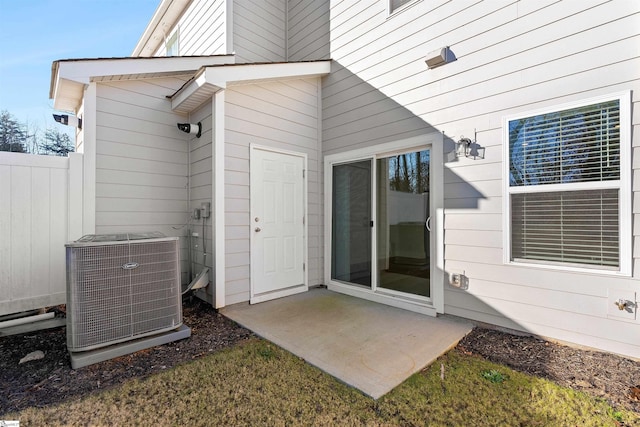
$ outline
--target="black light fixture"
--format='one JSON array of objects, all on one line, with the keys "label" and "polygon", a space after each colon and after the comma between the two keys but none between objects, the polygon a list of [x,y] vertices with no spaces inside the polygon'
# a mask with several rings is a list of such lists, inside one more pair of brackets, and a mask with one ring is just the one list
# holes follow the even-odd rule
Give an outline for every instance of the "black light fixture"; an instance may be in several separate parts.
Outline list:
[{"label": "black light fixture", "polygon": [[183,132],[190,134],[195,134],[197,138],[200,138],[202,133],[202,126],[201,122],[196,123],[198,124],[186,123],[177,123],[177,127]]},{"label": "black light fixture", "polygon": [[53,114],[53,117],[55,121],[61,124],[65,125],[69,125],[75,127],[79,129],[82,129],[82,118],[79,118],[75,116]]}]

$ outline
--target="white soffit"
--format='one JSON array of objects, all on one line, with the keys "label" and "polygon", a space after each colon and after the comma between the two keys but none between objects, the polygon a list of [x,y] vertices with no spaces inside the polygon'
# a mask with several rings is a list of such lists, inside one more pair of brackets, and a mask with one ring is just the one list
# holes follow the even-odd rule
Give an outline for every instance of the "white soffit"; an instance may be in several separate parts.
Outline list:
[{"label": "white soffit", "polygon": [[215,55],[213,56],[133,58],[80,59],[55,61],[52,66],[50,93],[50,99],[54,99],[54,108],[59,110],[75,112],[82,101],[84,86],[91,82],[102,81],[139,79],[191,74],[205,65],[210,66],[235,63],[234,55]]},{"label": "white soffit", "polygon": [[179,113],[188,113],[194,110],[211,97],[214,93],[231,85],[300,78],[320,77],[329,74],[331,69],[331,60],[320,61],[256,64],[240,64],[203,67],[190,82],[186,84],[171,97],[172,109]]}]

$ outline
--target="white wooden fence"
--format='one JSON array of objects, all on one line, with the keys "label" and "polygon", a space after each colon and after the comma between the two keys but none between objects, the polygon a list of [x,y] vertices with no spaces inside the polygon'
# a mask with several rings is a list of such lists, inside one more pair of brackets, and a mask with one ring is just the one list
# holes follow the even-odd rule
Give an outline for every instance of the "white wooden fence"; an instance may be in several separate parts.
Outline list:
[{"label": "white wooden fence", "polygon": [[0,152],[0,315],[41,308],[65,303],[66,283],[65,242],[80,238],[82,230],[82,154],[70,153],[68,158]]}]

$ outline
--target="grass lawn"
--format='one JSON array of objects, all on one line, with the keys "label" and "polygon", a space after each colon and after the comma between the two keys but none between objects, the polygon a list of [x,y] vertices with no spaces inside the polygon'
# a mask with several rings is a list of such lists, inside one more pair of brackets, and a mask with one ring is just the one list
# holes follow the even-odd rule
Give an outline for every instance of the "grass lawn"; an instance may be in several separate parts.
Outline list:
[{"label": "grass lawn", "polygon": [[6,420],[20,420],[21,427],[33,425],[174,425],[178,426],[205,425],[406,425],[459,426],[640,426],[640,414],[624,411],[615,411],[604,402],[544,380],[452,350],[424,371],[414,375],[386,396],[376,401],[345,385],[271,343],[260,339],[253,340],[142,380],[134,380],[122,386],[77,400],[46,408],[30,408],[21,412],[2,416]]}]

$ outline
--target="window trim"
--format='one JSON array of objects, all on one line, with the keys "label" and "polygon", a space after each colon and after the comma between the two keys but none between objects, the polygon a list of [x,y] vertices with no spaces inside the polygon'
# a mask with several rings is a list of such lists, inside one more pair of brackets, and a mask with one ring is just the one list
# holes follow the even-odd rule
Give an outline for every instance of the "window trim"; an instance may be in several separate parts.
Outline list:
[{"label": "window trim", "polygon": [[[528,110],[512,115],[504,116],[502,121],[503,165],[502,175],[503,183],[503,263],[507,265],[574,272],[623,276],[630,277],[632,273],[633,254],[632,249],[632,151],[631,130],[632,126],[631,109],[631,91],[624,91],[562,104],[558,104],[540,109]],[[514,120],[571,109],[613,100],[619,100],[620,110],[620,175],[619,186],[617,181],[604,181],[598,182],[597,188],[618,188],[620,193],[619,204],[619,268],[615,270],[596,267],[585,267],[556,263],[516,261],[512,260],[511,235],[512,227],[511,194],[531,192],[524,186],[510,187],[510,165],[509,122]],[[566,184],[546,184],[533,190],[540,192],[567,191],[585,189],[593,189],[593,183],[589,182],[571,184],[571,190],[566,189]]]},{"label": "window trim", "polygon": [[402,12],[403,11],[423,0],[410,0],[406,3],[394,9],[392,9],[392,0],[386,0],[387,17],[390,17]]},{"label": "window trim", "polygon": [[165,45],[165,56],[169,57],[169,47],[171,43],[175,44],[176,48],[176,54],[170,56],[179,56],[180,54],[180,36],[179,27],[176,27],[174,31],[170,34],[170,36],[166,38]]}]

